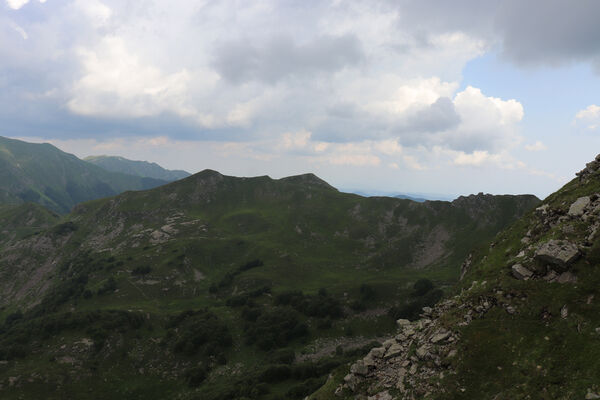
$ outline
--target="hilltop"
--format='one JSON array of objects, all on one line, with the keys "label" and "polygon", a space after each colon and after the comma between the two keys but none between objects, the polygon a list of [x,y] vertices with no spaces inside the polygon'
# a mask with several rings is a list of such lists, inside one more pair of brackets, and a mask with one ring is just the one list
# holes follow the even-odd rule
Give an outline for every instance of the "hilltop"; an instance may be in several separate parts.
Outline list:
[{"label": "hilltop", "polygon": [[118,156],[111,156],[101,155],[99,156],[90,156],[83,159],[108,171],[149,178],[152,178],[169,182],[181,179],[192,175],[184,170],[168,170],[153,162],[131,160]]},{"label": "hilltop", "polygon": [[600,259],[600,155],[570,182],[497,236],[489,245],[478,248],[465,261],[462,268],[463,278],[454,295],[432,308],[422,308],[420,320],[399,319],[397,334],[370,351],[366,357],[339,371],[321,391],[312,395],[312,399],[347,398],[368,394],[380,399],[408,399],[425,397],[435,399],[522,399],[529,398],[552,399],[600,399],[599,377],[600,373],[600,275],[597,270]]},{"label": "hilltop", "polygon": [[[148,191],[130,192],[77,205],[67,216],[42,218],[22,234],[5,236],[0,243],[0,311],[5,322],[0,329],[0,380],[4,398],[34,397],[63,398],[66,394],[79,398],[117,397],[138,398],[174,397],[212,399],[251,398],[259,399],[302,398],[322,385],[330,372],[370,350],[373,341],[394,330],[394,308],[410,315],[417,305],[433,304],[459,277],[460,264],[471,248],[482,245],[540,201],[534,196],[504,196],[474,195],[467,201],[421,203],[385,197],[368,198],[340,192],[313,174],[277,179],[267,177],[237,178],[206,170],[181,180]],[[415,299],[411,288],[417,282],[425,283],[428,290]],[[31,220],[24,212],[21,224]]]},{"label": "hilltop", "polygon": [[166,181],[129,175],[107,171],[99,167],[83,161],[71,154],[66,153],[47,143],[41,144],[29,143],[17,140],[0,137],[0,180],[2,184],[0,188],[0,204],[17,204],[27,202],[33,202],[60,213],[66,213],[76,204],[81,202],[104,197],[108,197],[129,190],[139,190],[148,189],[166,183]]}]

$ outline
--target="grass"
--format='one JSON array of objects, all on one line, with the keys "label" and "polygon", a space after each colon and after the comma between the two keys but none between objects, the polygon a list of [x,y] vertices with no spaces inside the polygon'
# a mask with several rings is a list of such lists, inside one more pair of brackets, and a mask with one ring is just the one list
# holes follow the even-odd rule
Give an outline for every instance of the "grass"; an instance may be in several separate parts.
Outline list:
[{"label": "grass", "polygon": [[[393,332],[395,322],[384,312],[391,306],[405,303],[416,280],[427,277],[446,289],[457,280],[459,266],[472,246],[480,245],[536,202],[534,198],[509,197],[478,205],[486,214],[486,222],[469,216],[468,207],[441,202],[418,204],[403,199],[369,198],[340,193],[319,183],[313,176],[302,182],[264,177],[245,179],[226,177],[209,170],[182,180],[147,192],[130,192],[114,198],[94,201],[77,206],[76,210],[39,234],[46,246],[40,250],[38,238],[20,240],[18,250],[10,240],[1,244],[13,261],[2,265],[7,274],[17,266],[30,265],[34,274],[46,259],[56,260],[56,267],[49,270],[32,293],[6,305],[2,317],[19,308],[25,311],[21,325],[41,323],[40,314],[52,319],[69,312],[76,316],[90,312],[115,310],[145,317],[143,327],[120,332],[105,328],[99,321],[87,326],[70,326],[48,337],[35,336],[27,344],[27,354],[0,367],[0,380],[44,371],[58,394],[79,398],[117,397],[220,398],[246,397],[259,399],[300,398],[324,383],[328,375],[359,356],[360,352],[344,352],[323,368],[316,360],[313,366],[318,372],[263,385],[259,373],[274,363],[269,352],[246,340],[252,321],[244,320],[242,307],[227,306],[227,301],[266,286],[271,290],[251,298],[248,308],[297,316],[296,324],[307,326],[307,333],[292,335],[281,347],[301,354],[320,340],[340,340],[341,344],[362,336],[366,340]],[[222,351],[226,365],[210,346],[189,356],[172,350],[183,333],[168,326],[168,321],[180,312],[207,308],[226,327],[234,342]],[[304,296],[317,296],[322,289],[344,308],[344,316],[327,322],[288,304],[276,309],[275,296],[290,290],[302,291]],[[48,358],[62,347],[93,334],[105,341],[99,354],[77,353],[72,356],[84,364],[77,369],[64,365],[51,369]],[[411,263],[416,256],[415,244],[424,243],[435,229],[447,231],[452,249],[423,269],[415,269]],[[37,397],[40,389],[37,378],[7,390],[7,396]],[[209,371],[205,381],[197,388],[189,386],[188,372],[197,367]],[[363,301],[368,313],[377,314],[368,318],[350,308],[354,301]],[[363,284],[373,288],[375,298],[360,299]],[[258,258],[263,264],[250,269],[239,268]],[[85,376],[91,368],[100,379],[94,382]],[[1,337],[10,337],[15,331],[7,327]],[[142,373],[139,368],[152,365]],[[115,287],[106,284],[113,279]]]}]

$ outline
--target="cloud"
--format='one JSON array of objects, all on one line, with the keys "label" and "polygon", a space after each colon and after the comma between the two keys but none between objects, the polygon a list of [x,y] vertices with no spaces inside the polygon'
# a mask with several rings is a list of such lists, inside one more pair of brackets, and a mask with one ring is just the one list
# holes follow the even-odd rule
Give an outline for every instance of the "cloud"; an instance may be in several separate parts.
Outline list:
[{"label": "cloud", "polygon": [[485,163],[492,161],[497,162],[501,156],[491,154],[486,151],[475,151],[472,153],[468,154],[460,151],[454,159],[454,164],[461,166],[479,166]]},{"label": "cloud", "polygon": [[582,126],[588,130],[594,130],[600,127],[600,106],[592,104],[587,107],[587,108],[576,113],[574,123],[577,126]]},{"label": "cloud", "polygon": [[401,129],[405,131],[422,132],[430,132],[432,133],[445,131],[458,127],[461,121],[461,117],[457,112],[453,101],[447,97],[439,97],[435,102],[422,108],[417,110],[414,114],[408,116],[404,126]]},{"label": "cloud", "polygon": [[79,54],[85,74],[72,87],[72,97],[67,104],[70,110],[80,115],[120,117],[144,117],[156,115],[166,111],[173,112],[183,117],[196,117],[200,123],[210,124],[210,117],[205,120],[190,107],[186,98],[187,85],[190,81],[190,73],[185,69],[169,74],[164,73],[157,68],[144,62],[128,49],[123,39],[116,37],[105,37],[94,50],[80,49]]},{"label": "cloud", "polygon": [[425,47],[432,45],[434,36],[446,33],[459,33],[482,40],[487,48],[497,46],[505,58],[519,65],[560,65],[572,62],[589,62],[600,71],[600,44],[597,39],[600,34],[600,25],[597,21],[597,17],[600,13],[600,3],[594,0],[583,0],[572,2],[557,0],[492,0],[488,1],[468,0],[458,0],[441,7],[438,1],[430,0],[414,1],[406,0],[395,3],[399,13],[398,24],[407,28],[415,46]]},{"label": "cloud", "polygon": [[28,35],[27,33],[22,27],[11,21],[10,24],[13,29],[25,40],[27,40],[29,36]]},{"label": "cloud", "polygon": [[600,3],[594,0],[582,0],[570,2],[560,0],[528,1],[510,0],[502,3],[495,20],[495,27],[502,37],[502,52],[509,59],[520,64],[535,64],[558,65],[574,61],[588,61],[600,66],[600,43],[597,39],[600,35],[600,24],[598,24],[598,15],[600,15]]},{"label": "cloud", "polygon": [[477,150],[484,151],[492,151],[496,152],[507,149],[515,145],[520,139],[516,130],[516,125],[522,120],[524,113],[522,105],[514,99],[504,100],[498,98],[485,96],[480,89],[469,86],[463,91],[457,94],[454,99],[454,105],[461,121],[458,127],[442,136],[442,142],[452,149],[470,152]]},{"label": "cloud", "polygon": [[547,148],[541,141],[537,141],[533,144],[525,145],[525,148],[526,150],[535,152],[547,150]]},{"label": "cloud", "polygon": [[18,10],[19,9],[28,3],[29,3],[29,0],[6,0],[7,5],[14,10]]},{"label": "cloud", "polygon": [[246,40],[222,43],[216,50],[213,65],[215,69],[222,77],[230,82],[237,84],[255,80],[273,84],[287,77],[299,77],[316,74],[321,72],[328,73],[335,72],[343,68],[357,65],[362,60],[363,56],[360,43],[356,36],[348,34],[337,37],[327,35],[316,37],[306,44],[299,44],[290,36],[285,34],[270,38],[265,44],[254,44]]}]

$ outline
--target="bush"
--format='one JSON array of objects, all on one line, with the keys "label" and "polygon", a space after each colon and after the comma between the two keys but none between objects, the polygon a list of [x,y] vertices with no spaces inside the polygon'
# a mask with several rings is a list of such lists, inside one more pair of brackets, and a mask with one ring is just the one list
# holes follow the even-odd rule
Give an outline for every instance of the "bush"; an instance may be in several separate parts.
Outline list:
[{"label": "bush", "polygon": [[274,302],[275,305],[291,305],[293,308],[307,316],[314,317],[322,317],[339,318],[343,316],[343,311],[339,302],[335,299],[326,295],[326,292],[316,296],[305,295],[300,291],[287,291],[276,296]]},{"label": "bush", "polygon": [[361,299],[363,302],[370,301],[374,300],[376,297],[376,293],[374,289],[370,286],[366,284],[362,284],[360,287],[360,295]]},{"label": "bush", "polygon": [[273,353],[271,357],[271,361],[276,364],[282,364],[289,365],[293,363],[295,359],[295,353],[293,350],[289,349],[284,349],[273,352]]},{"label": "bush", "polygon": [[108,278],[98,290],[97,293],[98,295],[102,295],[108,292],[113,292],[115,291],[117,287],[116,280],[112,276]]},{"label": "bush", "polygon": [[308,336],[308,327],[305,323],[301,322],[296,312],[282,307],[278,307],[271,310],[263,312],[257,317],[256,321],[248,323],[245,328],[245,333],[246,343],[251,344],[255,343],[261,350],[269,350],[286,346],[288,343],[297,338],[302,338]]},{"label": "bush", "polygon": [[191,368],[186,371],[184,376],[185,376],[186,381],[190,387],[199,387],[206,378],[208,372],[205,367],[199,366],[195,367]]},{"label": "bush", "polygon": [[262,260],[257,259],[248,262],[238,268],[239,273],[240,272],[242,272],[258,267],[263,266],[264,264]]},{"label": "bush", "polygon": [[428,279],[423,278],[418,280],[417,280],[413,286],[414,294],[416,296],[422,296],[434,288],[434,284]]},{"label": "bush", "polygon": [[149,266],[140,266],[135,268],[134,268],[131,273],[133,275],[145,275],[151,272],[152,270],[153,269]]},{"label": "bush", "polygon": [[5,325],[11,325],[15,322],[23,318],[23,315],[21,311],[19,310],[15,312],[8,315],[5,319]]},{"label": "bush", "polygon": [[291,375],[291,368],[287,365],[274,365],[266,368],[261,374],[259,378],[261,382],[274,383],[280,382],[288,379]]},{"label": "bush", "polygon": [[205,357],[212,357],[216,360],[222,360],[224,356],[224,349],[232,345],[233,340],[228,328],[214,313],[206,309],[198,311],[185,311],[170,319],[166,328],[177,328],[177,338],[173,347],[174,352],[178,353],[182,353],[188,356],[193,356],[199,353]]}]

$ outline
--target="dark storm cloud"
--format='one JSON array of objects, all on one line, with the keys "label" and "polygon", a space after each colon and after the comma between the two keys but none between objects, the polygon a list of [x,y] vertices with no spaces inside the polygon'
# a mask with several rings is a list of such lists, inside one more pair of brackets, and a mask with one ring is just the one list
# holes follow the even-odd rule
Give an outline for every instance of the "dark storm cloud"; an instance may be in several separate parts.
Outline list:
[{"label": "dark storm cloud", "polygon": [[324,72],[329,73],[337,71],[349,66],[357,65],[363,58],[363,53],[359,40],[353,35],[319,37],[306,44],[297,44],[291,36],[284,35],[271,39],[261,47],[247,41],[238,41],[226,43],[217,48],[213,65],[217,72],[227,80],[233,83],[242,83],[255,80],[273,84],[289,76],[304,76]]},{"label": "dark storm cloud", "polygon": [[401,29],[410,31],[414,46],[425,47],[429,45],[431,35],[453,32],[462,32],[485,40],[491,44],[499,44],[501,55],[519,65],[532,65],[541,64],[556,65],[576,61],[591,62],[600,68],[600,0],[578,0],[574,1],[556,0],[507,0],[501,1],[459,0],[442,3],[432,0],[409,0],[397,3],[398,24]]},{"label": "dark storm cloud", "polygon": [[534,1],[520,1],[510,0],[501,7],[496,18],[495,26],[503,39],[503,54],[508,58],[520,64],[559,64],[570,61],[590,61],[598,63],[600,59],[600,1],[594,0],[582,0],[572,1],[556,0]]}]

